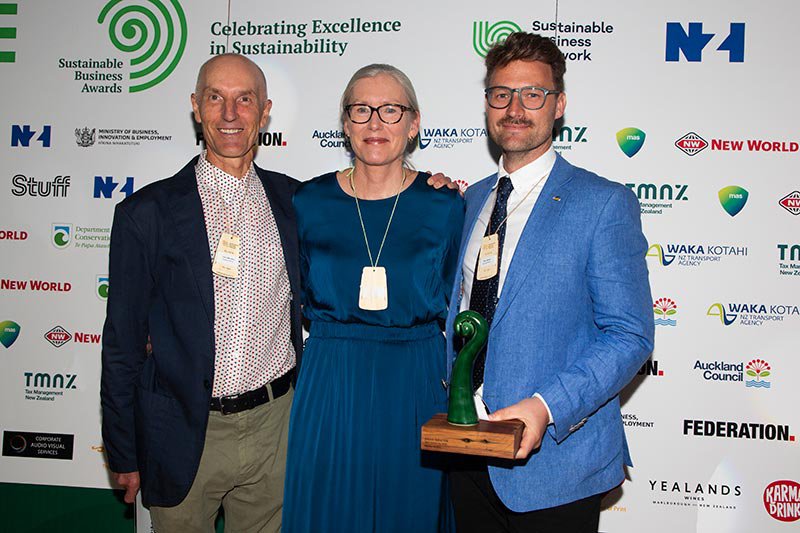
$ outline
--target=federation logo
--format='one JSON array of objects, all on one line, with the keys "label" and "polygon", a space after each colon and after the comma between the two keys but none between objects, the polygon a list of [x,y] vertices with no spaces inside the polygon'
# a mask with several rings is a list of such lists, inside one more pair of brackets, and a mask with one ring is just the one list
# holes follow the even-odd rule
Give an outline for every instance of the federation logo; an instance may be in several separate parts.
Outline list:
[{"label": "federation logo", "polygon": [[737,186],[728,186],[719,190],[718,195],[721,205],[726,212],[732,217],[736,216],[744,207],[747,202],[749,194],[748,191],[741,187]]},{"label": "federation logo", "polygon": [[676,320],[668,317],[674,316],[677,312],[677,306],[674,300],[667,298],[659,298],[654,302],[653,307],[654,313],[656,317],[654,321],[656,326],[676,326]]},{"label": "federation logo", "polygon": [[771,382],[763,379],[771,375],[771,368],[768,362],[761,359],[754,359],[747,363],[745,367],[745,373],[750,377],[752,377],[756,379],[746,381],[746,387],[769,388],[771,387]]},{"label": "federation logo", "polygon": [[621,150],[627,157],[631,158],[637,154],[641,149],[645,141],[646,136],[645,132],[637,128],[632,127],[628,127],[617,132],[616,136],[617,142]]},{"label": "federation logo", "polygon": [[473,21],[473,50],[481,57],[485,57],[492,46],[505,40],[510,34],[523,31],[519,25],[512,21],[505,20],[491,24],[487,21]]},{"label": "federation logo", "polygon": [[106,301],[108,297],[109,285],[109,279],[107,275],[96,275],[96,289],[95,293],[98,298],[102,301]]},{"label": "federation logo", "polygon": [[132,83],[129,87],[129,92],[138,92],[146,90],[164,81],[174,70],[182,58],[187,40],[187,26],[185,14],[178,0],[151,0],[147,1],[109,0],[101,11],[96,21],[103,26],[108,20],[108,35],[111,42],[117,50],[132,57],[130,77]]},{"label": "federation logo", "polygon": [[708,147],[708,142],[694,132],[690,132],[675,141],[675,146],[689,156],[693,156],[702,151]]},{"label": "federation logo", "polygon": [[51,241],[54,246],[59,249],[63,249],[68,247],[71,241],[72,228],[72,224],[56,223],[52,223],[52,236]]},{"label": "federation logo", "polygon": [[67,330],[60,326],[56,326],[44,334],[44,338],[52,345],[57,348],[58,348],[69,342],[72,338],[72,336]]},{"label": "federation logo", "polygon": [[800,191],[794,191],[783,197],[779,202],[779,205],[789,212],[794,215],[800,214]]},{"label": "federation logo", "polygon": [[96,138],[96,127],[91,130],[87,127],[83,128],[76,128],[75,131],[76,140],[76,144],[81,147],[89,147],[95,144]]},{"label": "federation logo", "polygon": [[792,480],[779,480],[771,483],[765,488],[763,495],[764,506],[767,513],[774,519],[784,522],[793,522],[800,519],[800,483]]},{"label": "federation logo", "polygon": [[13,321],[9,320],[0,322],[0,343],[6,348],[10,348],[18,338],[21,329],[20,325]]}]

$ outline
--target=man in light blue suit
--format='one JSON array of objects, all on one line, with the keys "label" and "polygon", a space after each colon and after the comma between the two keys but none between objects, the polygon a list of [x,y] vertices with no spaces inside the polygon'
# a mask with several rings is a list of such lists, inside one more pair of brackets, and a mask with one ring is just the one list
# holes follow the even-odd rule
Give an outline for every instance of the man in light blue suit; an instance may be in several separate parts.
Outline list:
[{"label": "man in light blue suit", "polygon": [[597,532],[601,496],[624,480],[623,464],[631,465],[620,414],[619,391],[631,380],[653,349],[653,313],[645,256],[647,244],[642,233],[638,200],[627,188],[572,165],[552,150],[553,123],[563,115],[566,104],[563,82],[565,57],[547,37],[518,32],[491,49],[486,59],[486,112],[489,135],[502,151],[498,172],[471,186],[466,193],[467,211],[461,246],[461,271],[456,280],[448,323],[451,360],[454,355],[452,324],[456,313],[467,308],[483,313],[490,324],[488,347],[475,363],[476,405],[487,408],[489,420],[519,418],[526,424],[517,461],[495,462],[469,457],[459,458],[450,476],[459,531]]}]

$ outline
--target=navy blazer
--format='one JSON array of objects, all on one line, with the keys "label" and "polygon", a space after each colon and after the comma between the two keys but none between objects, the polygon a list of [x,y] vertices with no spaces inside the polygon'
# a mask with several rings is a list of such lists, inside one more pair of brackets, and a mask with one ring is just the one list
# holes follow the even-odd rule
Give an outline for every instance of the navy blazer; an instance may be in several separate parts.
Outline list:
[{"label": "navy blazer", "polygon": [[[214,301],[211,258],[202,205],[196,182],[196,157],[173,177],[150,184],[117,205],[112,228],[109,262],[109,292],[103,336],[101,389],[102,431],[110,469],[116,473],[140,471],[142,497],[145,505],[174,506],[183,500],[193,483],[203,449],[214,373],[215,349],[214,324]],[[292,340],[299,362],[302,349],[300,306],[300,281],[296,222],[291,199],[298,182],[289,176],[257,168],[278,227],[293,297],[291,306]],[[153,353],[147,357],[145,348],[149,334]]]}]

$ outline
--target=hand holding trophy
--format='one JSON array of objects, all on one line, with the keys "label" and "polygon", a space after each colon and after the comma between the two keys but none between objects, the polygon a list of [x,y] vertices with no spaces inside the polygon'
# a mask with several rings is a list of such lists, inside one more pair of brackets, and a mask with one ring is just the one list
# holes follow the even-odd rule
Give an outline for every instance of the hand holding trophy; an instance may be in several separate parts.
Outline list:
[{"label": "hand holding trophy", "polygon": [[455,319],[454,330],[457,335],[465,337],[467,341],[457,357],[453,367],[447,414],[437,414],[422,427],[421,446],[423,450],[496,457],[510,459],[514,458],[519,447],[524,425],[519,419],[493,422],[478,419],[472,392],[472,373],[474,361],[488,339],[488,324],[479,313],[467,310],[459,314]]}]

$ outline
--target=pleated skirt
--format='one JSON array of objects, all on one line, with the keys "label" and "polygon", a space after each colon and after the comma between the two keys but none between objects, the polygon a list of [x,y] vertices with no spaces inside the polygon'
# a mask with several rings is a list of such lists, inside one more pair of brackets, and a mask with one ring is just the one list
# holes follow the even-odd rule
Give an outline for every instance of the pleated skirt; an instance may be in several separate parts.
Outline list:
[{"label": "pleated skirt", "polygon": [[282,529],[283,533],[329,532],[429,532],[450,531],[452,521],[442,455],[420,451],[420,428],[434,413],[446,411],[446,393],[441,383],[446,374],[444,339],[436,323],[404,328],[321,322],[314,322],[305,348],[291,415]]}]

